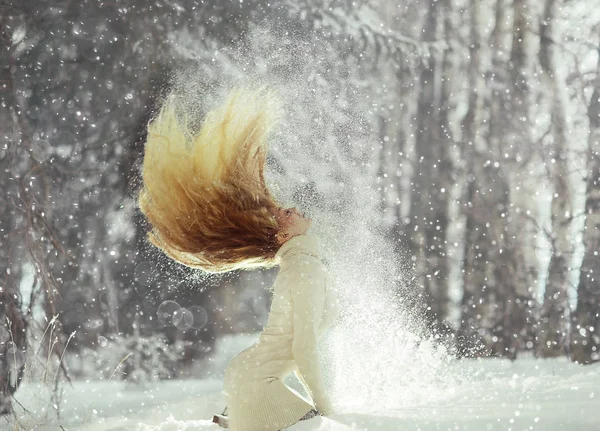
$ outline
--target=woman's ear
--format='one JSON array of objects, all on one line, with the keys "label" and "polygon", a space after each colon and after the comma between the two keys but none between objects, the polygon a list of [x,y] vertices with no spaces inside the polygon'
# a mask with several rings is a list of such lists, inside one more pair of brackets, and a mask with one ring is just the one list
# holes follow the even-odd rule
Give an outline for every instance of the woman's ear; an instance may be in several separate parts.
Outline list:
[{"label": "woman's ear", "polygon": [[280,232],[276,234],[277,241],[281,244],[282,244],[289,239],[290,234],[287,232]]}]

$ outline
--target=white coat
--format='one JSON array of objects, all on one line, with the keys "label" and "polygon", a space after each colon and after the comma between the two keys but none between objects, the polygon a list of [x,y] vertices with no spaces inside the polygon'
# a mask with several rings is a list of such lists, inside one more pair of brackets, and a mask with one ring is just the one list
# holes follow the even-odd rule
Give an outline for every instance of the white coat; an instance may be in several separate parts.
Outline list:
[{"label": "white coat", "polygon": [[[333,323],[338,313],[330,276],[321,260],[322,256],[320,237],[305,234],[291,238],[281,246],[276,255],[280,270],[275,281],[272,303],[267,323],[255,344],[243,351],[231,361],[225,372],[223,392],[227,403],[230,428],[234,431],[276,431],[292,425],[314,407],[326,416],[332,412],[332,406],[324,386],[318,351],[318,339]],[[312,398],[312,403],[284,384],[284,378],[294,371]]]}]

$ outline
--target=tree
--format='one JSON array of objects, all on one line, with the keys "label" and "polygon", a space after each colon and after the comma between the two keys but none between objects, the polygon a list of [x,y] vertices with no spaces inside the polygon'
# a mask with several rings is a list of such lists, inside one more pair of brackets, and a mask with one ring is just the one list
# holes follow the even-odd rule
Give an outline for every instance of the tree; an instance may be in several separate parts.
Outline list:
[{"label": "tree", "polygon": [[486,56],[482,34],[482,15],[487,12],[488,4],[477,0],[470,0],[470,17],[469,80],[471,84],[468,101],[468,110],[462,123],[463,133],[463,156],[470,161],[466,177],[467,182],[463,208],[466,215],[465,236],[463,295],[461,303],[461,317],[458,335],[460,355],[478,355],[489,353],[489,347],[493,342],[490,330],[493,326],[492,320],[494,315],[494,291],[488,283],[493,282],[490,264],[493,238],[488,237],[487,217],[490,204],[484,200],[487,191],[484,186],[483,162],[480,155],[487,149],[482,128],[482,121],[485,83],[483,78],[482,57]]},{"label": "tree", "polygon": [[[496,86],[496,109],[490,121],[490,138],[497,140],[496,160],[502,163],[498,173],[507,182],[509,203],[504,219],[506,224],[504,250],[502,254],[503,270],[496,273],[507,294],[502,326],[508,356],[515,359],[518,351],[533,349],[536,334],[537,314],[537,304],[534,297],[537,287],[537,260],[534,252],[538,232],[536,207],[530,198],[537,185],[537,179],[532,174],[532,164],[538,161],[533,155],[536,147],[533,134],[532,108],[534,64],[537,38],[531,30],[537,18],[532,2],[527,0],[515,0],[511,20],[508,2],[501,0],[497,4],[496,27],[495,32],[503,22],[511,22],[513,26],[508,26],[508,35],[498,36],[494,45],[497,53],[493,72],[500,77],[500,85]],[[510,130],[505,130],[502,124],[510,126]]]},{"label": "tree", "polygon": [[[411,223],[408,227],[411,231],[413,255],[417,257],[417,275],[425,293],[430,312],[428,319],[442,323],[448,313],[448,261],[446,253],[446,232],[448,224],[448,203],[452,164],[449,159],[448,121],[447,116],[450,82],[446,77],[450,72],[445,50],[435,50],[420,68],[418,102],[415,131],[415,166],[411,202]],[[437,1],[429,1],[422,34],[431,41],[442,39],[445,32],[451,30],[445,27],[445,14],[450,13],[447,2],[440,6]]]},{"label": "tree", "polygon": [[0,207],[0,415],[9,413],[12,408],[12,396],[20,384],[24,370],[27,339],[26,335],[27,320],[21,308],[21,294],[19,289],[22,272],[21,262],[26,251],[23,240],[24,236],[31,234],[26,223],[26,214],[31,214],[36,209],[25,207],[24,203],[31,193],[23,183],[27,178],[22,178],[28,167],[28,157],[27,150],[31,151],[31,142],[21,120],[23,113],[17,100],[14,79],[15,58],[14,53],[20,31],[12,14],[13,10],[0,6],[0,75],[0,122],[3,126],[0,132],[0,186],[4,193]]},{"label": "tree", "polygon": [[558,27],[556,12],[562,0],[545,0],[540,35],[540,47],[539,58],[544,79],[550,95],[552,149],[551,154],[550,167],[554,189],[551,212],[552,224],[552,254],[548,271],[548,276],[541,313],[537,353],[543,357],[552,357],[564,355],[566,351],[569,319],[568,282],[573,252],[573,243],[571,229],[573,213],[571,187],[569,183],[569,162],[570,152],[568,135],[570,126],[567,111],[570,102],[566,90],[566,83],[559,63],[557,42],[561,40],[561,33]]},{"label": "tree", "polygon": [[600,233],[600,54],[596,78],[593,83],[594,89],[589,103],[588,114],[590,128],[588,141],[586,198],[585,209],[586,219],[584,231],[584,256],[580,273],[577,304],[573,324],[571,350],[571,358],[580,363],[587,364],[600,361]]}]

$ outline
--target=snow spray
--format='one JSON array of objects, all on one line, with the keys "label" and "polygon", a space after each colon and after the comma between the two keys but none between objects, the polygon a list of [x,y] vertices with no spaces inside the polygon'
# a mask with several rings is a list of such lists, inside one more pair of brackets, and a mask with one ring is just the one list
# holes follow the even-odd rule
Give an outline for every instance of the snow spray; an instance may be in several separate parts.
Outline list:
[{"label": "snow spray", "polygon": [[374,130],[373,106],[378,104],[376,89],[365,85],[363,68],[316,34],[255,27],[243,46],[206,52],[180,41],[181,50],[193,52],[198,64],[181,72],[176,79],[175,88],[191,108],[201,112],[222,100],[233,85],[266,86],[276,90],[284,111],[280,124],[273,133],[269,149],[267,180],[273,193],[285,206],[296,206],[313,218],[312,232],[321,237],[327,264],[339,297],[341,313],[339,321],[324,339],[322,356],[326,379],[334,403],[339,411],[387,411],[429,402],[444,391],[431,390],[446,386],[448,357],[444,350],[419,337],[412,329],[419,326],[403,304],[396,287],[409,281],[411,275],[402,270],[391,244],[381,228],[380,197],[375,185],[378,166],[378,138]]}]

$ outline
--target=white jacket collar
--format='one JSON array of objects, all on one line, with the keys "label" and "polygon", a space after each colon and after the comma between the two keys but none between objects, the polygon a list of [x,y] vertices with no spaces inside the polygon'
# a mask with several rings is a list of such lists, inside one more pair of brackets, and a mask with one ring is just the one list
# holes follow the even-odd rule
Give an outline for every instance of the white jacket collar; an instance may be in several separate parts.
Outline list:
[{"label": "white jacket collar", "polygon": [[275,256],[276,262],[279,264],[285,257],[298,254],[308,254],[320,259],[322,255],[321,242],[320,238],[318,236],[310,234],[306,234],[293,237],[282,245]]}]

